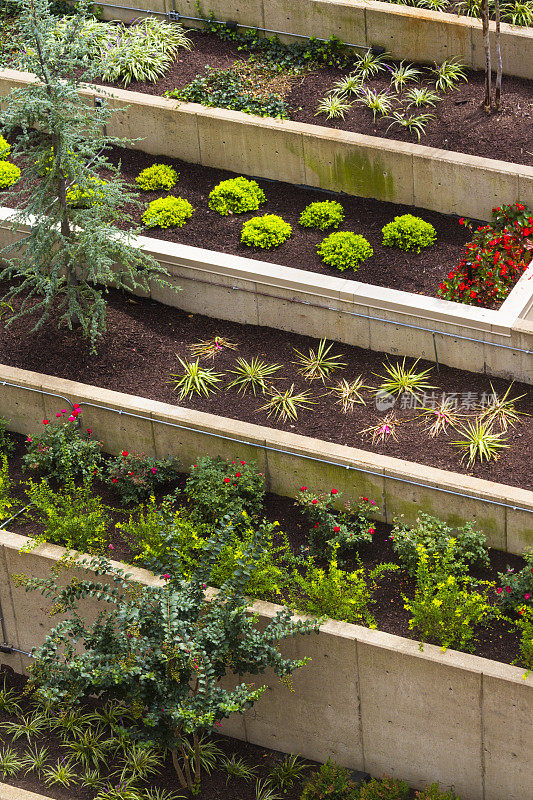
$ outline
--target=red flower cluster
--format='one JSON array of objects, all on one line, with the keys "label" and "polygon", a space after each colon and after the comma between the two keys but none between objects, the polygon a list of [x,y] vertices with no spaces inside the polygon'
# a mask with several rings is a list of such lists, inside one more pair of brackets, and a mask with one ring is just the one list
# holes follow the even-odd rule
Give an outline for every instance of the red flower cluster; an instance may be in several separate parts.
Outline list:
[{"label": "red flower cluster", "polygon": [[[449,273],[447,278],[439,285],[438,296],[448,300],[486,307],[490,307],[504,300],[530,263],[533,251],[533,215],[523,204],[517,203],[513,205],[506,205],[492,209],[493,225],[479,226],[474,233],[471,241],[465,245],[463,256],[458,266]],[[460,219],[459,223],[473,230],[468,220]]]}]

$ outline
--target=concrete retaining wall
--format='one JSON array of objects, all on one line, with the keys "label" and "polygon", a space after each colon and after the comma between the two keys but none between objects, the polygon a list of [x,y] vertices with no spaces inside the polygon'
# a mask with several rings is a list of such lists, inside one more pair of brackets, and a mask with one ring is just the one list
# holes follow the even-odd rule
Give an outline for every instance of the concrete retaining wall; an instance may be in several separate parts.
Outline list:
[{"label": "concrete retaining wall", "polygon": [[106,452],[115,454],[126,448],[159,457],[171,454],[178,456],[185,471],[198,457],[205,455],[255,460],[266,477],[268,489],[277,495],[294,497],[303,483],[316,491],[336,486],[347,500],[357,500],[362,494],[373,498],[381,508],[381,518],[389,522],[399,513],[412,522],[420,510],[440,517],[456,527],[472,521],[484,531],[490,546],[513,553],[521,553],[533,544],[533,492],[362,450],[167,404],[7,366],[0,364],[0,415],[6,417],[9,429],[27,435],[42,429],[42,418],[52,419],[65,401],[46,393],[51,393],[81,404],[84,427],[90,427],[102,442]]},{"label": "concrete retaining wall", "polygon": [[[240,0],[209,0],[201,3],[204,13],[213,12],[218,20],[233,20],[243,25],[326,39],[333,35],[347,43],[369,47],[373,45],[383,46],[395,58],[430,63],[456,57],[473,69],[484,69],[481,22],[472,18],[383,2],[359,0],[249,0],[245,3]],[[531,28],[516,27],[502,23],[502,53],[504,74],[533,78],[533,32]],[[186,17],[199,17],[195,0],[138,0],[135,5],[142,13],[119,8],[111,4],[102,4],[105,19],[129,20],[134,16],[143,16],[151,11],[166,15],[174,9]],[[201,23],[183,18],[182,23],[187,27],[199,27]],[[296,37],[281,35],[281,40],[293,42]]]},{"label": "concrete retaining wall", "polygon": [[[501,663],[428,645],[420,652],[417,642],[355,625],[328,620],[318,636],[297,637],[283,644],[284,654],[296,657],[311,656],[311,663],[295,673],[293,693],[270,674],[260,678],[270,687],[255,707],[241,716],[226,721],[223,732],[258,745],[322,761],[331,756],[342,764],[379,776],[385,773],[404,779],[417,788],[438,779],[443,790],[453,785],[461,800],[529,800],[533,783],[533,737],[529,736],[533,709],[533,677],[523,680],[524,670]],[[56,621],[48,616],[42,595],[13,586],[11,575],[23,573],[44,578],[65,550],[46,544],[29,553],[19,553],[27,538],[0,531],[0,595],[9,643],[23,651],[39,645]],[[261,622],[271,620],[279,606],[257,601],[252,607]],[[25,656],[1,654],[0,659],[21,672],[28,662]],[[148,572],[128,568],[140,582],[153,583],[156,579]],[[83,606],[89,619],[94,616],[98,603],[91,601]],[[32,800],[9,792],[4,800]]]},{"label": "concrete retaining wall", "polygon": [[[533,302],[533,265],[526,272],[498,311],[477,308],[443,300],[314,273],[147,237],[139,237],[138,244],[164,266],[170,274],[169,282],[180,288],[154,286],[151,295],[154,300],[192,312],[242,323],[267,326],[319,338],[323,337],[372,350],[435,360],[435,347],[440,363],[459,368],[533,383],[533,330],[522,322],[522,318],[530,315]],[[8,229],[11,210],[0,207],[0,248],[16,240],[17,232]]]},{"label": "concrete retaining wall", "polygon": [[[107,125],[109,135],[139,140],[133,146],[154,155],[164,155],[244,174],[426,208],[444,213],[455,213],[477,219],[488,219],[494,206],[519,200],[533,208],[533,167],[500,161],[302,123],[263,118],[223,109],[215,109],[119,89],[98,88],[84,92],[89,99],[112,92],[108,105],[117,110]],[[34,79],[30,74],[3,69],[0,73],[0,98],[7,95],[12,88],[26,85]]]}]

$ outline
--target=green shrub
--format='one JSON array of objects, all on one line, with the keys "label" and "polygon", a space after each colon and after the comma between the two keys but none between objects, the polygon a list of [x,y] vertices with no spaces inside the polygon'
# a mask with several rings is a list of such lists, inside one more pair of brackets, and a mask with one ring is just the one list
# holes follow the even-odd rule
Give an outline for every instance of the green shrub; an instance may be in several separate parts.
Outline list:
[{"label": "green shrub", "polygon": [[409,786],[403,781],[385,776],[381,779],[373,779],[368,782],[362,784],[359,791],[358,800],[406,800],[409,795]]},{"label": "green shrub", "polygon": [[162,164],[155,164],[142,170],[135,179],[136,184],[144,191],[153,191],[162,189],[167,190],[171,189],[178,181],[179,175],[173,167]]},{"label": "green shrub", "polygon": [[159,198],[151,202],[143,214],[142,220],[147,227],[158,227],[162,228],[173,227],[182,227],[192,215],[194,210],[191,204],[186,199],[179,197],[169,196],[164,198]]},{"label": "green shrub", "polygon": [[440,789],[439,783],[438,781],[427,786],[422,790],[415,793],[416,800],[460,800],[460,797],[451,789],[446,792]]},{"label": "green shrub", "polygon": [[410,574],[415,576],[419,557],[419,549],[420,544],[430,559],[437,555],[443,555],[453,538],[454,543],[453,554],[456,569],[460,569],[462,565],[469,567],[490,566],[488,551],[484,534],[480,531],[476,531],[472,523],[468,523],[455,531],[444,522],[428,514],[420,513],[413,525],[405,525],[399,519],[395,519],[391,534],[391,538],[394,550]]},{"label": "green shrub", "polygon": [[9,516],[14,503],[11,498],[11,482],[9,476],[8,462],[5,454],[1,453],[0,456],[0,522],[5,521]]},{"label": "green shrub", "polygon": [[253,518],[260,513],[265,493],[265,477],[257,471],[254,463],[249,464],[242,460],[237,460],[231,462],[206,456],[198,460],[196,464],[192,465],[185,489],[188,501],[191,505],[191,511],[195,517],[206,523],[212,523],[227,515],[236,518],[242,516],[243,512]]},{"label": "green shrub", "polygon": [[0,160],[0,189],[5,189],[15,184],[21,178],[21,170],[15,165],[7,161]]},{"label": "green shrub", "polygon": [[404,607],[412,614],[408,626],[419,633],[421,650],[426,640],[440,645],[442,650],[452,647],[460,650],[471,651],[475,642],[476,627],[502,616],[498,610],[489,603],[487,596],[491,584],[479,581],[476,586],[464,572],[457,574],[457,563],[455,559],[455,543],[451,538],[443,554],[436,553],[432,559],[420,544],[417,570],[415,595],[411,600],[404,596]]},{"label": "green shrub", "polygon": [[31,544],[36,544],[42,541],[50,542],[85,553],[104,553],[108,540],[107,527],[110,521],[100,498],[93,494],[91,483],[86,482],[76,487],[73,482],[68,482],[64,490],[58,491],[51,488],[44,478],[40,483],[29,482],[27,492],[28,499],[31,505],[29,516],[44,525],[44,533],[33,539]]},{"label": "green shrub", "polygon": [[6,159],[9,154],[11,149],[9,144],[5,138],[0,134],[0,160]]},{"label": "green shrub", "polygon": [[420,218],[410,214],[404,214],[406,215],[396,216],[393,221],[384,226],[382,230],[383,236],[383,246],[395,246],[405,251],[412,251],[420,253],[421,249],[431,245],[436,241],[437,235],[434,227]]},{"label": "green shrub", "polygon": [[500,602],[503,607],[509,610],[515,609],[520,606],[527,606],[533,609],[533,550],[524,554],[526,564],[522,569],[515,573],[513,568],[508,567],[505,573],[498,573],[498,581],[496,591]]},{"label": "green shrub", "polygon": [[331,227],[337,228],[344,219],[345,215],[342,205],[335,201],[325,201],[321,202],[313,202],[306,207],[301,214],[299,222],[302,226],[321,230],[325,230]]},{"label": "green shrub", "polygon": [[213,188],[209,195],[209,208],[223,216],[257,210],[262,203],[266,202],[265,194],[256,181],[241,176],[223,181]]},{"label": "green shrub", "polygon": [[[53,478],[61,483],[65,483],[72,479],[81,477],[85,480],[90,480],[101,465],[101,443],[92,438],[91,431],[81,432],[76,426],[75,419],[68,421],[59,420],[55,423],[51,423],[47,420],[43,420],[44,429],[42,433],[27,437],[27,452],[23,459],[24,468],[40,473],[48,478]],[[62,410],[60,417],[68,412]]]},{"label": "green shrub", "polygon": [[519,644],[519,649],[520,657],[513,663],[519,663],[527,669],[528,676],[533,670],[533,609],[525,606],[519,609],[519,617],[517,621],[517,626],[521,633],[521,638]]},{"label": "green shrub", "polygon": [[75,183],[66,193],[66,198],[68,203],[75,208],[88,208],[96,203],[101,202],[105,195],[104,187],[107,182],[96,177],[92,177],[90,182],[94,183],[94,189],[87,188],[86,190],[82,190]]},{"label": "green shrub", "polygon": [[335,267],[342,271],[350,268],[357,269],[362,262],[373,255],[373,250],[366,238],[361,235],[350,232],[335,232],[326,237],[317,247],[317,251],[323,262],[330,266]]},{"label": "green shrub", "polygon": [[126,503],[139,503],[148,498],[158,486],[176,480],[179,476],[179,459],[172,457],[158,459],[146,456],[145,454],[123,451],[117,457],[109,462],[107,466],[107,472],[113,488]]},{"label": "green shrub", "polygon": [[267,249],[278,246],[285,242],[292,234],[292,227],[277,215],[270,214],[266,214],[260,217],[255,217],[245,222],[243,225],[241,236],[241,242],[247,245]]},{"label": "green shrub", "polygon": [[13,440],[6,431],[8,422],[4,417],[0,417],[0,453],[7,455],[13,452],[14,446],[14,442]]},{"label": "green shrub", "polygon": [[301,800],[355,800],[358,796],[357,786],[352,780],[351,775],[349,770],[341,767],[330,759],[312,774],[305,784],[301,796]]}]

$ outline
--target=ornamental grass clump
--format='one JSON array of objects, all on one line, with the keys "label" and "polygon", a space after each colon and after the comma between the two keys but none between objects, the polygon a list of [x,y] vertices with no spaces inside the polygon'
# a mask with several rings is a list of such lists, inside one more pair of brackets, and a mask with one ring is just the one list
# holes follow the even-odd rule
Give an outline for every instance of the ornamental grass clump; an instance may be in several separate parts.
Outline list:
[{"label": "ornamental grass clump", "polygon": [[179,174],[173,167],[163,164],[155,164],[142,170],[135,179],[136,184],[144,191],[169,190],[174,187],[178,180]]},{"label": "ornamental grass clump", "polygon": [[404,214],[406,215],[396,216],[393,221],[384,226],[382,230],[383,236],[382,245],[391,247],[395,246],[404,251],[420,253],[422,248],[428,247],[436,241],[437,236],[434,226],[420,218],[410,214]]},{"label": "ornamental grass clump", "polygon": [[21,176],[21,171],[19,167],[5,160],[0,160],[0,190],[5,189],[10,187],[19,181]]},{"label": "ornamental grass clump", "polygon": [[256,181],[241,176],[221,182],[210,191],[208,201],[209,208],[224,216],[258,210],[260,205],[266,201],[266,196]]},{"label": "ornamental grass clump", "polygon": [[283,391],[271,386],[267,393],[271,399],[256,411],[266,411],[268,417],[273,417],[284,422],[290,420],[294,421],[297,420],[299,411],[308,409],[317,402],[311,399],[311,395],[307,390],[300,393],[295,393],[295,388],[293,383],[289,388]]},{"label": "ornamental grass clump", "polygon": [[385,376],[374,374],[381,379],[379,390],[382,394],[384,392],[396,396],[405,393],[416,395],[420,392],[436,388],[428,383],[427,384],[426,378],[432,370],[432,367],[416,373],[415,368],[420,359],[416,360],[411,368],[407,369],[405,363],[406,360],[404,356],[401,365],[398,361],[395,365],[388,363],[382,363],[386,373]]},{"label": "ornamental grass clump", "polygon": [[190,202],[180,197],[169,196],[162,198],[158,198],[150,203],[142,216],[143,223],[148,227],[158,227],[162,228],[175,227],[183,227],[192,215],[194,210]]},{"label": "ornamental grass clump", "polygon": [[236,388],[238,393],[242,392],[244,394],[250,388],[254,395],[259,391],[263,394],[268,390],[270,380],[274,377],[276,372],[281,369],[281,365],[275,364],[270,364],[257,357],[253,357],[250,361],[241,358],[237,359],[235,369],[229,371],[236,376],[227,386],[226,389]]},{"label": "ornamental grass clump", "polygon": [[344,219],[345,215],[342,205],[335,201],[323,201],[321,202],[314,202],[308,205],[300,215],[299,224],[304,227],[325,230],[331,227],[337,228]]},{"label": "ornamental grass clump", "polygon": [[477,418],[472,421],[468,421],[458,429],[458,433],[464,437],[450,443],[462,453],[460,461],[465,461],[468,467],[472,467],[477,462],[498,460],[502,450],[510,446],[502,432],[495,433],[491,424]]},{"label": "ornamental grass clump", "polygon": [[257,247],[267,249],[279,246],[285,242],[292,234],[292,229],[291,225],[283,220],[280,216],[272,214],[266,214],[260,217],[254,217],[243,224],[241,235],[241,242],[249,246]]},{"label": "ornamental grass clump", "polygon": [[200,366],[199,359],[193,362],[184,360],[178,356],[178,359],[183,369],[178,373],[171,373],[170,383],[174,384],[174,389],[179,391],[179,399],[182,400],[197,394],[206,397],[217,389],[217,385],[221,380],[224,373],[217,373],[213,369]]},{"label": "ornamental grass clump", "polygon": [[298,373],[304,377],[306,381],[320,380],[323,384],[327,378],[329,378],[334,371],[346,367],[346,363],[341,361],[342,356],[330,354],[333,344],[326,347],[326,340],[322,339],[319,343],[317,350],[310,348],[307,355],[294,348],[298,360],[294,363],[298,364]]},{"label": "ornamental grass clump", "polygon": [[335,232],[326,237],[317,247],[317,251],[323,262],[328,265],[343,271],[350,268],[357,270],[361,263],[373,255],[373,250],[366,238],[361,235],[350,232]]}]

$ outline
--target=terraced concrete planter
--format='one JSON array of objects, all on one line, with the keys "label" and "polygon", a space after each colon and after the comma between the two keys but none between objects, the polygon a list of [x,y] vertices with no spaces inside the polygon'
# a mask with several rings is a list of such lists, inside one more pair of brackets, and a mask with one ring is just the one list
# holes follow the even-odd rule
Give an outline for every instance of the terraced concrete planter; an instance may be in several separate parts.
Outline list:
[{"label": "terraced concrete planter", "polygon": [[[524,680],[524,669],[453,651],[442,653],[438,647],[426,645],[422,653],[415,641],[350,624],[327,620],[318,636],[297,637],[284,643],[284,654],[294,657],[312,657],[309,665],[295,673],[293,693],[270,673],[263,678],[270,688],[253,709],[224,723],[223,732],[252,743],[322,761],[331,756],[340,763],[379,776],[385,772],[403,778],[417,788],[438,778],[442,788],[453,786],[463,800],[526,800],[533,784],[533,738],[528,735],[533,714],[533,676]],[[31,553],[19,553],[27,538],[4,531],[0,533],[0,597],[9,644],[24,652],[41,643],[55,620],[50,620],[42,596],[13,585],[13,573],[45,577],[65,551],[54,545],[41,545]],[[279,607],[271,603],[255,602],[252,608],[261,620],[271,620]],[[29,661],[22,654],[0,654],[0,661],[22,672]],[[152,584],[159,580],[147,571],[127,567],[136,581]],[[34,800],[11,790],[4,794],[0,783],[0,798],[7,800]],[[95,616],[99,603],[90,600],[83,608],[89,619]]]},{"label": "terraced concrete planter", "polygon": [[[267,178],[434,210],[444,213],[455,213],[477,219],[488,219],[493,206],[519,201],[533,208],[533,167],[500,161],[297,122],[258,117],[224,109],[215,109],[125,90],[96,87],[83,92],[89,103],[97,96],[108,95],[110,107],[117,110],[107,125],[108,135],[137,139],[136,148],[155,155],[163,155],[252,176]],[[7,95],[12,88],[23,86],[34,80],[32,74],[3,69],[0,73],[0,97]]]},{"label": "terraced concrete planter", "polygon": [[[279,36],[282,40],[290,42],[302,37],[330,38],[333,34],[345,42],[361,46],[381,45],[397,59],[405,58],[427,63],[440,62],[453,56],[475,69],[484,69],[484,59],[481,24],[479,20],[453,14],[448,14],[383,2],[359,0],[249,0],[245,3],[235,0],[211,0],[201,4],[204,13],[213,12],[217,20],[234,20],[244,26],[263,28],[293,35]],[[502,53],[504,74],[533,78],[533,32],[531,28],[516,27],[502,23]],[[140,15],[170,16],[169,12],[177,11],[186,27],[200,26],[195,0],[139,0],[135,3],[136,9],[121,8],[119,3],[102,3],[103,19],[120,19],[128,21],[136,11]],[[491,23],[492,36],[495,24]]]},{"label": "terraced concrete planter", "polygon": [[[372,350],[435,360],[435,352],[440,362],[457,368],[511,378],[529,383],[533,383],[533,263],[498,311],[483,309],[443,300],[333,277],[146,237],[139,237],[137,244],[161,263],[170,274],[169,282],[181,287],[181,291],[154,286],[152,296],[156,301],[192,312],[248,324],[262,325],[316,337],[323,337]],[[17,239],[17,233],[9,230],[10,209],[0,208],[0,247]]]},{"label": "terraced concrete planter", "polygon": [[491,547],[518,554],[533,546],[533,492],[449,471],[253,424],[11,367],[0,364],[0,415],[8,419],[8,429],[29,435],[40,431],[42,418],[52,419],[65,401],[81,405],[85,427],[90,427],[101,442],[106,453],[117,454],[125,448],[157,457],[178,456],[185,472],[198,457],[205,455],[254,460],[265,477],[268,491],[292,498],[303,483],[315,492],[331,485],[337,487],[346,501],[356,501],[362,494],[374,498],[381,509],[381,519],[390,522],[399,514],[413,522],[420,510],[437,516],[458,527],[471,520],[483,530]]}]

